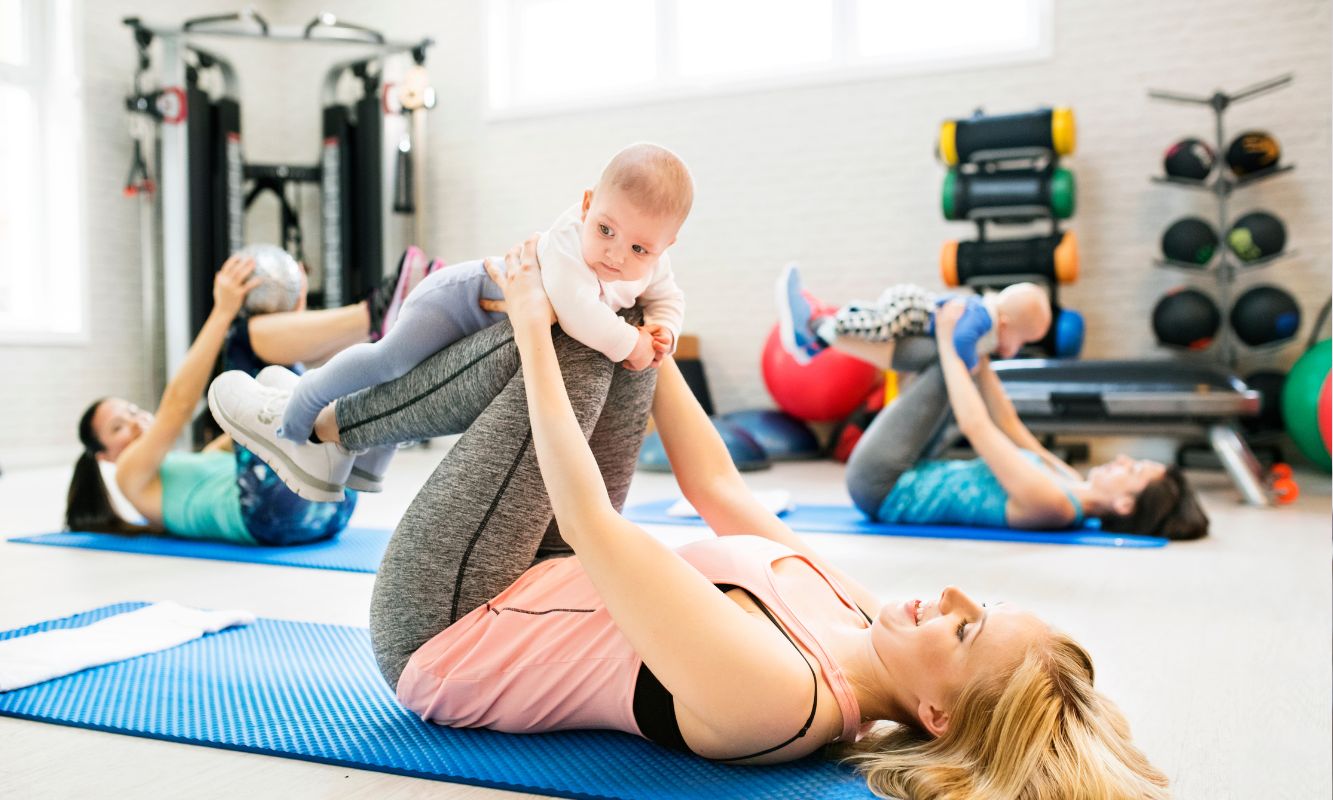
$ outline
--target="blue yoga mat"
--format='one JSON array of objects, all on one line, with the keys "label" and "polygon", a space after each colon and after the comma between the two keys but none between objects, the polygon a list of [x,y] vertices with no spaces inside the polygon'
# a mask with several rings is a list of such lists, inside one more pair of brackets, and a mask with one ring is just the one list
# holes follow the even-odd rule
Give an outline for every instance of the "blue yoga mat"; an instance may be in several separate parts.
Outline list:
[{"label": "blue yoga mat", "polygon": [[[587,731],[526,735],[446,728],[423,722],[399,705],[375,668],[366,629],[260,618],[255,624],[213,634],[169,650],[95,668],[0,695],[0,715],[445,781],[578,798],[674,799],[688,798],[873,799],[863,781],[836,763],[812,759],[771,767],[728,766],[669,751],[626,733]],[[78,627],[145,604],[122,603],[0,634],[0,640],[51,629]]]},{"label": "blue yoga mat", "polygon": [[124,536],[112,534],[81,532],[62,532],[10,538],[11,542],[92,549],[152,555],[172,556],[370,573],[376,573],[391,532],[377,529],[349,528],[333,539],[313,544],[278,547],[248,546],[221,542],[158,536]]},{"label": "blue yoga mat", "polygon": [[[1134,548],[1149,548],[1166,546],[1166,538],[1128,534],[1108,533],[1092,527],[1062,531],[1043,531],[996,528],[931,525],[909,525],[872,522],[857,510],[849,506],[810,504],[797,504],[795,510],[782,514],[781,518],[792,530],[802,532],[846,533],[914,537]],[[626,507],[624,516],[635,523],[697,526],[705,524],[700,517],[670,517],[665,511],[677,501],[669,499]]]}]

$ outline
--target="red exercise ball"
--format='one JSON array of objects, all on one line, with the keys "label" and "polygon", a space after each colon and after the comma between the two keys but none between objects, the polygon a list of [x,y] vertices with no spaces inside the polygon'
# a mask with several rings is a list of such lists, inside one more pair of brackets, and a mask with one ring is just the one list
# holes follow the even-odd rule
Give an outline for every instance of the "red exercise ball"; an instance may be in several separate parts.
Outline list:
[{"label": "red exercise ball", "polygon": [[1324,446],[1327,451],[1333,452],[1333,413],[1333,370],[1325,377],[1317,403],[1318,427]]},{"label": "red exercise ball", "polygon": [[[765,342],[761,365],[766,387],[780,408],[791,415],[808,422],[838,421],[853,412],[882,377],[882,373],[873,366],[856,358],[829,348],[819,353],[806,366],[799,365],[782,347],[775,324]],[[833,310],[820,309],[829,314]]]}]

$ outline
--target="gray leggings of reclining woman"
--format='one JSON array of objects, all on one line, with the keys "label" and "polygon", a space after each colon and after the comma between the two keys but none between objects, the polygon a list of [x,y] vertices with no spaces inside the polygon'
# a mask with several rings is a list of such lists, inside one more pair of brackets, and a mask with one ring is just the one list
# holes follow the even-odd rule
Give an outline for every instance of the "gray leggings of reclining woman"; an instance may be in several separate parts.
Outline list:
[{"label": "gray leggings of reclining woman", "polygon": [[951,416],[948,395],[934,340],[923,336],[899,340],[895,346],[892,366],[896,371],[916,373],[916,377],[894,401],[876,416],[857,444],[848,460],[846,478],[849,493],[857,508],[873,519],[901,475],[931,453]]},{"label": "gray leggings of reclining woman", "polygon": [[[413,652],[449,625],[504,590],[535,562],[572,553],[558,533],[535,455],[519,357],[508,321],[484,329],[436,354],[399,379],[339,399],[336,408],[341,441],[353,450],[436,436],[464,433],[413,500],[392,536],[377,575],[370,610],[371,643],[382,674],[393,687]],[[617,509],[623,506],[647,423],[657,371],[630,372],[557,330],[554,342],[569,397]],[[642,314],[635,309],[621,314],[636,325]]]}]

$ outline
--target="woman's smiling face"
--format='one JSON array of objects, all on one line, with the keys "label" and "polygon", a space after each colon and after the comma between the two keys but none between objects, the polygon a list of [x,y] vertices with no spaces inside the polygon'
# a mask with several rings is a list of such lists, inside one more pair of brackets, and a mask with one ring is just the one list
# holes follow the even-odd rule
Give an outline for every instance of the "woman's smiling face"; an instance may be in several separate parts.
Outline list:
[{"label": "woman's smiling face", "polygon": [[97,456],[108,461],[115,462],[126,447],[139,438],[142,434],[153,422],[153,415],[124,399],[112,397],[101,402],[92,417],[92,429],[103,449]]},{"label": "woman's smiling face", "polygon": [[964,688],[974,680],[1014,666],[1034,644],[1050,634],[1050,628],[1036,616],[1009,604],[981,605],[959,589],[948,586],[936,601],[912,599],[884,605],[872,629],[871,640],[878,656],[895,685],[892,690],[915,712],[925,729],[938,736],[947,726],[947,714]]}]

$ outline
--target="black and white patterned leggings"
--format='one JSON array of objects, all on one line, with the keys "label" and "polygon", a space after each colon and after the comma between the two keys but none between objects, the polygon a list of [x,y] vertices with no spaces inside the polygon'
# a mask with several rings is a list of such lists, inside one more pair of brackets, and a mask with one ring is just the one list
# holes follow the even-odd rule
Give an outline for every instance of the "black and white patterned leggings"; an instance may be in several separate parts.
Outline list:
[{"label": "black and white patterned leggings", "polygon": [[936,307],[936,294],[914,284],[900,284],[887,288],[873,306],[851,304],[840,309],[834,319],[834,334],[879,343],[893,341],[906,337],[926,335]]}]

